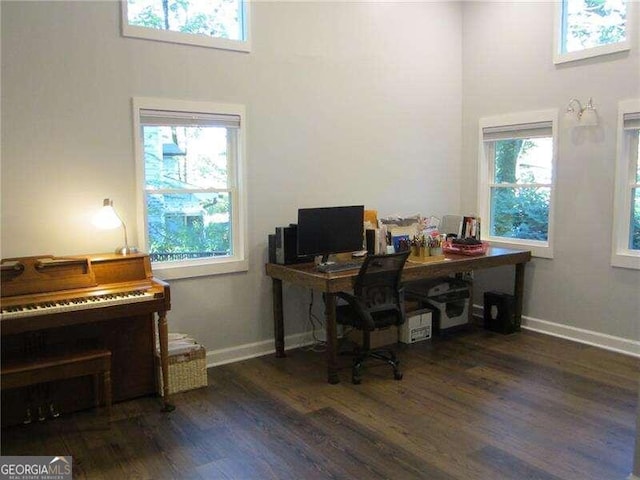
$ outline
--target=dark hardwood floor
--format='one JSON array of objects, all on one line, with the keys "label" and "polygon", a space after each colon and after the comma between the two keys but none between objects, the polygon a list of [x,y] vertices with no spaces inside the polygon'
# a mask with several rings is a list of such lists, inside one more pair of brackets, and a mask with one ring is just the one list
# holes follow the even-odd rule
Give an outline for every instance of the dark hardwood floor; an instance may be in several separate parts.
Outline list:
[{"label": "dark hardwood floor", "polygon": [[632,470],[639,361],[635,358],[527,331],[507,336],[476,330],[400,348],[404,380],[394,381],[390,367],[378,366],[367,369],[361,385],[352,385],[346,356],[339,386],[326,384],[324,354],[300,350],[290,351],[287,359],[276,359],[273,355],[209,369],[209,387],[175,395],[176,411],[166,414],[159,412],[157,399],[146,398],[114,405],[111,425],[93,411],[82,412],[59,419],[2,430],[2,455],[72,455],[75,478],[102,479],[341,479],[520,480],[624,480]]}]

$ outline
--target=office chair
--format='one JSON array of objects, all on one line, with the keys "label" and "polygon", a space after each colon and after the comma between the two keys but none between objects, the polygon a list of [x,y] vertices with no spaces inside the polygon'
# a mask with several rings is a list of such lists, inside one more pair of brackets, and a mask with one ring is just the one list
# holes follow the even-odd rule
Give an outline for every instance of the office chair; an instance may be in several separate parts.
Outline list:
[{"label": "office chair", "polygon": [[385,361],[393,368],[395,380],[402,380],[402,374],[399,369],[399,362],[394,351],[387,348],[371,350],[370,345],[370,331],[394,325],[398,326],[405,322],[405,315],[403,297],[403,290],[400,285],[401,273],[410,252],[406,252],[383,255],[369,255],[365,258],[354,284],[354,295],[343,292],[337,293],[338,297],[346,300],[347,304],[339,305],[336,309],[336,320],[338,324],[347,325],[362,331],[363,335],[362,348],[356,349],[352,369],[352,383],[357,384],[361,383],[361,371],[364,361],[369,357]]}]

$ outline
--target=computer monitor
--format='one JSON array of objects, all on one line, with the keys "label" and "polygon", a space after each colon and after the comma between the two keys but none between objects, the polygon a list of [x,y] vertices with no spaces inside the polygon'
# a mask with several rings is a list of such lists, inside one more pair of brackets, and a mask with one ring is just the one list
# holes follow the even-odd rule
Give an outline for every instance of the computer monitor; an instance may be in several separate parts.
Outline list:
[{"label": "computer monitor", "polygon": [[326,263],[330,254],[358,251],[363,249],[364,221],[364,206],[354,206],[327,207],[315,208],[304,208],[298,210],[297,236],[298,255],[323,255],[322,262]]}]

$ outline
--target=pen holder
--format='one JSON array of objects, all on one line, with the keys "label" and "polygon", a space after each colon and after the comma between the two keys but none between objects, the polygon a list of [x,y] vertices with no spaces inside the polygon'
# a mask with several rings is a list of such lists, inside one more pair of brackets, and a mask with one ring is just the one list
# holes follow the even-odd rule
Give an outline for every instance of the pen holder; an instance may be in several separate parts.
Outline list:
[{"label": "pen holder", "polygon": [[418,246],[416,245],[411,247],[411,256],[417,259],[423,259],[430,256],[431,254],[430,248],[426,246]]}]

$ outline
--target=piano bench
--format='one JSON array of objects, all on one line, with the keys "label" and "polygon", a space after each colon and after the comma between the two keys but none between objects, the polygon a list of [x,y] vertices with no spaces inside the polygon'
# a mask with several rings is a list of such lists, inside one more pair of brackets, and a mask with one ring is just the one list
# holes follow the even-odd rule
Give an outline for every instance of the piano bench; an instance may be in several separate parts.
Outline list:
[{"label": "piano bench", "polygon": [[100,383],[102,383],[102,399],[105,405],[107,416],[111,416],[111,351],[104,349],[98,349],[67,354],[43,357],[36,360],[4,364],[0,368],[0,381],[2,389],[12,389],[65,379],[87,376],[94,376],[94,384],[95,406],[100,407]]}]

